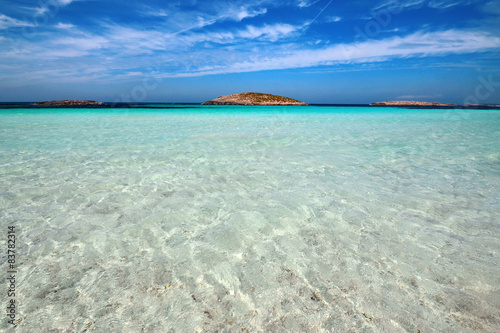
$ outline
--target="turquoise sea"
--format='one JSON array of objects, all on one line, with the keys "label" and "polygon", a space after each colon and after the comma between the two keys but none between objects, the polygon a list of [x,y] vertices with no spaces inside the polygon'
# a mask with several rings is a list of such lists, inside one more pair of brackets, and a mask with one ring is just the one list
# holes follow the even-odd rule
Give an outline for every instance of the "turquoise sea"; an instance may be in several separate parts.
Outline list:
[{"label": "turquoise sea", "polygon": [[[17,332],[500,332],[500,111],[490,110],[447,110],[357,107],[192,107],[175,109],[0,109],[0,218],[2,229],[2,289],[7,288],[6,227],[16,226],[16,274]],[[0,332],[10,328],[5,314],[0,322]],[[2,295],[2,309],[8,304]]]}]

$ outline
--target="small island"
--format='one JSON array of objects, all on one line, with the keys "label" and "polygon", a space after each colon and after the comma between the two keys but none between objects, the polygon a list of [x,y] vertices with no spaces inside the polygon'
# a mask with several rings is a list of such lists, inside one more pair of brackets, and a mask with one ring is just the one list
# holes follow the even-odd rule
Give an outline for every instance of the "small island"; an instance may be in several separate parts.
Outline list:
[{"label": "small island", "polygon": [[388,101],[384,102],[378,102],[370,104],[372,106],[428,106],[432,107],[436,106],[447,107],[455,107],[458,105],[452,104],[442,103],[432,102],[410,101]]},{"label": "small island", "polygon": [[104,105],[104,103],[90,100],[59,100],[55,101],[48,101],[35,103],[32,105],[47,106],[85,106],[100,105]]},{"label": "small island", "polygon": [[308,104],[291,98],[268,94],[252,92],[248,92],[244,93],[241,93],[218,97],[218,98],[202,103],[202,105],[255,105],[278,106],[306,106],[310,104]]}]

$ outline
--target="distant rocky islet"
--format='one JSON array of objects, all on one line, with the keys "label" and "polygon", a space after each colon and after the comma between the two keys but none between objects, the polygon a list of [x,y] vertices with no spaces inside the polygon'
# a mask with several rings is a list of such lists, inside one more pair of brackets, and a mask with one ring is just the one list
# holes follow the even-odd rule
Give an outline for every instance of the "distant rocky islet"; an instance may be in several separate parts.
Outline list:
[{"label": "distant rocky islet", "polygon": [[251,105],[274,106],[305,106],[310,105],[304,102],[290,98],[276,95],[252,92],[248,92],[244,93],[241,93],[218,97],[218,98],[202,103],[202,105]]},{"label": "distant rocky islet", "polygon": [[374,106],[428,106],[451,107],[455,107],[458,105],[454,104],[443,103],[433,102],[409,101],[386,101],[384,102],[380,102],[372,103],[369,105]]},{"label": "distant rocky islet", "polygon": [[51,101],[39,102],[35,103],[32,105],[39,106],[86,106],[99,105],[103,105],[106,103],[90,100],[53,100],[55,101]]},{"label": "distant rocky islet", "polygon": [[[292,98],[269,94],[252,92],[240,93],[218,97],[218,98],[204,102],[202,105],[234,105],[277,106],[308,106],[309,104]],[[468,104],[462,105],[434,102],[412,101],[387,101],[371,103],[370,106],[416,107],[429,108],[435,107],[440,108],[465,108],[469,109],[486,108],[499,108],[500,105],[490,105]],[[121,107],[135,107],[126,103],[107,103],[91,100],[54,100],[50,101],[39,102],[31,104],[34,107],[102,107],[106,108]]]}]

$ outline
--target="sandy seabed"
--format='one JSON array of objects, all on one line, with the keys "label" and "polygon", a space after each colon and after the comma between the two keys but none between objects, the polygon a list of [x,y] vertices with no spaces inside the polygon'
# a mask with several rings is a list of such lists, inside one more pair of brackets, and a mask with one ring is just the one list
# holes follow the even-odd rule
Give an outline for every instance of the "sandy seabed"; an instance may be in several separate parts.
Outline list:
[{"label": "sandy seabed", "polygon": [[[0,113],[0,217],[3,229],[15,224],[17,232],[17,332],[419,332],[500,332],[500,113],[493,111],[442,110],[401,110],[378,108],[209,108],[178,111],[124,110],[18,111]],[[3,317],[0,330],[11,327]],[[2,260],[2,272],[7,271],[6,260]]]}]

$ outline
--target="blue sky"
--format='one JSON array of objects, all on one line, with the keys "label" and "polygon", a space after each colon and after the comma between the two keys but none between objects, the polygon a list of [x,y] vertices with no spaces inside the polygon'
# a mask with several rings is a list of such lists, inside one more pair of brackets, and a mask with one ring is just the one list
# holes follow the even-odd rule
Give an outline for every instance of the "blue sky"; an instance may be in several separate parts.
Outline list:
[{"label": "blue sky", "polygon": [[368,103],[377,101],[403,99],[460,103],[500,103],[500,1],[462,0],[308,0],[186,1],[60,0],[0,0],[0,101],[33,101],[59,99],[90,99],[113,102],[199,102],[232,93],[254,91],[284,95],[312,103]]}]

